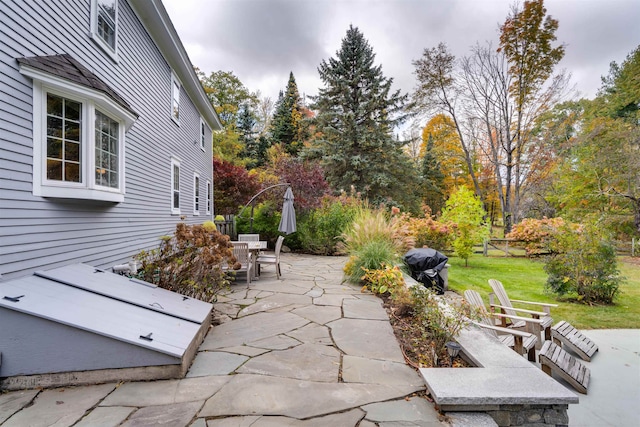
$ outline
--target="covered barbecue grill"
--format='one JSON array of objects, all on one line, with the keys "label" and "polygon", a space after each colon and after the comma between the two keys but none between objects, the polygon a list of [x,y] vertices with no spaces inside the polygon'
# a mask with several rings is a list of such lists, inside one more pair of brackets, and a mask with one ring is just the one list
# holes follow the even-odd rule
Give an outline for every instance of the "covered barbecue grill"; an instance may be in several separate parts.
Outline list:
[{"label": "covered barbecue grill", "polygon": [[408,251],[404,257],[404,261],[407,265],[413,278],[427,287],[432,289],[438,294],[443,294],[446,289],[447,283],[447,265],[448,257],[441,253],[431,248],[416,248]]}]

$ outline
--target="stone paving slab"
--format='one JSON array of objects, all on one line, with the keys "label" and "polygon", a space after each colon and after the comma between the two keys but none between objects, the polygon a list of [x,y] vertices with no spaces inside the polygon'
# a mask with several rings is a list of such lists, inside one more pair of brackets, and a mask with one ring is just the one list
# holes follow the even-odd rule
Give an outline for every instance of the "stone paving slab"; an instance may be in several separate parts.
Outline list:
[{"label": "stone paving slab", "polygon": [[345,318],[380,320],[388,321],[389,318],[387,313],[382,306],[380,299],[372,300],[352,299],[354,300],[344,300],[342,308]]},{"label": "stone paving slab", "polygon": [[316,298],[321,296],[324,294],[324,290],[322,288],[318,287],[315,287],[305,294],[305,295],[310,297],[312,298]]},{"label": "stone paving slab", "polygon": [[250,357],[254,357],[265,353],[269,351],[268,349],[258,348],[245,345],[237,346],[231,347],[221,348],[220,351],[242,355]]},{"label": "stone paving slab", "polygon": [[342,307],[343,299],[355,299],[354,295],[336,294],[329,294],[325,293],[323,296],[313,299],[313,304],[320,306],[329,306]]},{"label": "stone paving slab", "polygon": [[374,360],[365,358],[346,355],[343,356],[342,375],[343,381],[349,383],[364,383],[393,385],[408,384],[420,386],[424,389],[426,387],[422,378],[414,369],[404,363],[382,360]]},{"label": "stone paving slab", "polygon": [[16,391],[3,394],[0,394],[0,424],[31,402],[39,392],[39,390],[27,390],[23,391]]},{"label": "stone paving slab", "polygon": [[387,422],[414,423],[409,425],[418,425],[428,427],[441,427],[442,425],[438,419],[438,415],[434,408],[433,404],[422,398],[418,397],[414,397],[407,400],[399,400],[388,402],[375,403],[363,406],[362,408],[366,413],[365,418],[370,421],[378,423]]},{"label": "stone paving slab", "polygon": [[340,354],[335,348],[322,345],[304,344],[291,349],[282,351],[275,351],[253,358],[237,370],[238,373],[266,375],[293,378],[303,380],[323,382],[337,382],[340,368]]},{"label": "stone paving slab", "polygon": [[241,308],[240,306],[233,303],[215,303],[214,306],[214,310],[217,315],[222,314],[228,315],[233,318],[236,318]]},{"label": "stone paving slab", "polygon": [[288,332],[306,325],[309,321],[291,313],[259,313],[254,315],[243,317],[233,321],[214,327],[208,334],[200,348],[202,350],[213,350],[227,347],[240,346],[254,341]]},{"label": "stone paving slab", "polygon": [[212,352],[205,351],[197,353],[195,358],[186,376],[187,378],[217,375],[226,375],[232,373],[240,366],[249,359],[249,357],[225,352]]},{"label": "stone paving slab", "polygon": [[350,319],[343,318],[327,324],[330,328],[334,340],[339,349],[348,355],[364,357],[374,359],[404,362],[404,357],[400,349],[392,328],[388,321],[374,320]]},{"label": "stone paving slab", "polygon": [[84,416],[85,412],[94,406],[115,389],[116,384],[97,385],[43,390],[35,399],[33,405],[28,407],[17,413],[4,422],[3,427],[46,427],[55,426],[66,427],[73,424]]},{"label": "stone paving slab", "polygon": [[231,417],[209,420],[207,423],[207,427],[255,427],[255,423],[262,417],[260,416],[241,416],[239,417]]},{"label": "stone paving slab", "polygon": [[316,305],[310,305],[292,310],[291,312],[311,321],[323,325],[333,320],[341,319],[342,311],[340,306]]},{"label": "stone paving slab", "polygon": [[165,405],[144,407],[138,410],[125,422],[120,426],[125,427],[137,427],[160,426],[164,425],[169,426],[187,426],[201,407],[203,403],[202,401],[198,402],[188,402]]},{"label": "stone paving slab", "polygon": [[301,342],[284,334],[281,334],[273,337],[269,337],[247,343],[249,345],[254,347],[266,349],[271,350],[283,350],[297,346],[301,344]]},{"label": "stone paving slab", "polygon": [[262,414],[267,415],[277,415],[301,419],[311,418],[355,408],[369,403],[401,398],[419,390],[419,387],[406,385],[398,386],[389,386],[366,384],[322,383],[256,375],[238,374],[226,386],[206,402],[199,416],[204,417],[248,415]]},{"label": "stone paving slab", "polygon": [[180,380],[168,380],[149,382],[132,382],[123,384],[101,402],[99,406],[133,406],[137,407],[154,406],[197,401],[202,401],[210,397],[220,390],[233,377],[226,376],[212,376],[193,378],[188,378]]},{"label": "stone paving slab", "polygon": [[275,295],[260,299],[255,303],[244,308],[238,313],[239,317],[261,312],[272,310],[277,308],[286,307],[294,305],[302,306],[306,306],[312,303],[312,298],[306,295],[290,294],[273,294]]},{"label": "stone paving slab", "polygon": [[297,279],[294,283],[293,281],[285,283],[281,281],[266,281],[252,282],[251,289],[265,291],[270,291],[277,295],[288,294],[292,294],[303,295],[310,291],[316,285],[311,281],[305,283]]},{"label": "stone paving slab", "polygon": [[97,407],[89,414],[78,423],[73,426],[76,427],[112,427],[119,426],[122,422],[128,418],[130,414],[134,412],[137,408],[129,407]]},{"label": "stone paving slab", "polygon": [[311,323],[303,327],[287,333],[286,335],[295,339],[303,343],[327,345],[332,345],[333,343],[328,327],[319,325],[315,323]]},{"label": "stone paving slab", "polygon": [[364,415],[363,411],[359,410],[353,410],[341,413],[329,415],[308,420],[300,420],[279,416],[259,417],[255,416],[241,417],[234,417],[208,421],[207,427],[325,427],[329,426],[344,427],[354,427],[363,424],[358,424]]}]

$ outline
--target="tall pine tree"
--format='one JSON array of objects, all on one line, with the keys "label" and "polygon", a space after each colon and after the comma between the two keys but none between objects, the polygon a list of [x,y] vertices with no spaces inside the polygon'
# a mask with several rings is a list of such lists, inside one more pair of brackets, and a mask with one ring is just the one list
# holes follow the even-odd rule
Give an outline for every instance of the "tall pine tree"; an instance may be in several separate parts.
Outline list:
[{"label": "tall pine tree", "polygon": [[285,94],[281,91],[276,105],[272,122],[271,137],[274,144],[280,143],[288,154],[297,155],[302,145],[302,123],[301,100],[293,73],[291,71]]},{"label": "tall pine tree", "polygon": [[351,25],[335,57],[321,63],[319,73],[325,87],[320,89],[312,108],[317,111],[316,124],[319,135],[314,148],[321,156],[327,180],[334,190],[347,190],[352,186],[373,202],[399,205],[406,209],[415,208],[416,200],[412,191],[408,191],[416,177],[408,156],[402,150],[403,143],[393,138],[393,128],[407,117],[403,113],[408,96],[391,91],[392,79],[384,77],[381,66],[374,65],[375,55],[372,48],[359,30]]}]

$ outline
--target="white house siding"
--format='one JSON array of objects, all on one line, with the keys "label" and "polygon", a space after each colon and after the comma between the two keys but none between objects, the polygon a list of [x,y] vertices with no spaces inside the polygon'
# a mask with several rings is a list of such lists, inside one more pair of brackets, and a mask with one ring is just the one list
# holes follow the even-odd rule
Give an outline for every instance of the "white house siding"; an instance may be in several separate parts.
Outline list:
[{"label": "white house siding", "polygon": [[[171,214],[171,190],[170,175],[171,155],[181,159],[181,212],[187,223],[201,223],[206,220],[206,180],[213,182],[211,144],[207,142],[204,153],[200,147],[200,114],[183,88],[180,95],[181,118],[179,127],[171,118],[171,68],[126,0],[118,0],[118,62],[114,60],[90,38],[90,0],[40,1],[0,0],[0,273],[4,279],[30,274],[34,271],[77,262],[106,267],[127,261],[140,250],[157,247],[159,236],[172,233],[181,217]],[[139,117],[126,134],[125,201],[118,203],[36,197],[32,193],[33,147],[32,80],[19,73],[16,58],[60,54],[67,53],[91,70],[126,100]],[[200,174],[200,216],[193,216],[193,172]]]}]

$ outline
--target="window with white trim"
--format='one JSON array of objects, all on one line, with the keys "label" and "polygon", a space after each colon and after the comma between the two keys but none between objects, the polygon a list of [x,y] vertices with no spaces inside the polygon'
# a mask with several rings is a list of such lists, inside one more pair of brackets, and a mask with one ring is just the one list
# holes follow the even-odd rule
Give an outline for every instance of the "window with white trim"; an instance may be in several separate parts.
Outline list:
[{"label": "window with white trim", "polygon": [[172,72],[171,79],[171,118],[178,124],[180,124],[180,95],[181,85],[179,81],[176,76]]},{"label": "window with white trim", "polygon": [[203,151],[205,151],[206,143],[206,133],[207,135],[206,129],[207,129],[204,121],[201,116],[200,121],[200,146]]},{"label": "window with white trim", "polygon": [[211,182],[207,180],[206,183],[206,192],[207,190],[206,197],[206,214],[209,215],[211,214],[212,196],[212,189]]},{"label": "window with white trim", "polygon": [[171,214],[180,214],[180,168],[181,162],[176,158],[172,156],[171,163]]},{"label": "window with white trim", "polygon": [[193,203],[194,215],[200,215],[200,178],[198,173],[194,173],[194,192],[193,190],[194,198]]},{"label": "window with white trim", "polygon": [[124,160],[125,156],[125,133],[127,128],[133,124],[136,118],[133,114],[102,93],[40,71],[29,68],[21,68],[21,73],[33,78],[33,136],[34,140],[33,163],[33,192],[34,196],[100,200],[115,202],[124,202],[125,186]]},{"label": "window with white trim", "polygon": [[118,0],[92,0],[91,32],[92,38],[108,53],[115,59],[117,59],[118,16]]}]

